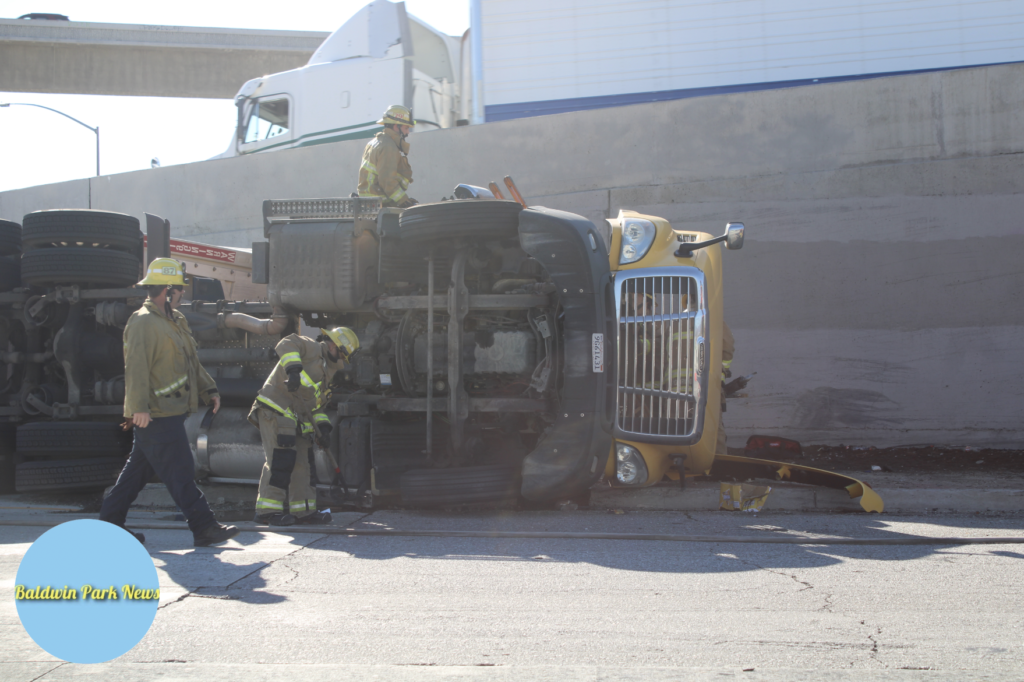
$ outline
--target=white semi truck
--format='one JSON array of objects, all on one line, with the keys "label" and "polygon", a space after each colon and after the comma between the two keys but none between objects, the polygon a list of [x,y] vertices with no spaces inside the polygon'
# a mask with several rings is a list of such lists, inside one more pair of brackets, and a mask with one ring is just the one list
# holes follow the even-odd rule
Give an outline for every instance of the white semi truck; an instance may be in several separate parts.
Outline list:
[{"label": "white semi truck", "polygon": [[453,127],[467,118],[468,101],[459,96],[463,62],[468,66],[468,45],[464,39],[446,35],[405,12],[405,3],[376,0],[365,6],[323,42],[304,67],[247,81],[236,95],[237,123],[234,138],[221,158],[369,137],[382,128],[376,122],[388,105],[401,104],[413,110],[418,123],[415,130]]}]

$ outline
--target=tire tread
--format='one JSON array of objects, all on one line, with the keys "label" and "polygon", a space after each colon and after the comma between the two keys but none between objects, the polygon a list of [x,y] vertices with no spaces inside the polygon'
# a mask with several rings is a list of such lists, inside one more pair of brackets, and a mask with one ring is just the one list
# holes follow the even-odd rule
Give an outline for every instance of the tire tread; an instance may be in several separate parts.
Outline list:
[{"label": "tire tread", "polygon": [[140,260],[134,255],[117,251],[87,247],[56,247],[29,251],[21,257],[21,280],[25,285],[48,286],[63,284],[109,285],[116,287],[134,285],[140,278]]},{"label": "tire tread", "polygon": [[18,492],[26,492],[48,490],[64,490],[102,488],[112,484],[116,481],[119,473],[124,464],[124,460],[119,458],[96,458],[86,460],[26,462],[19,463],[16,467],[15,478],[15,487]]},{"label": "tire tread", "polygon": [[399,218],[400,236],[404,242],[414,242],[434,239],[477,238],[491,240],[515,238],[518,234],[519,214],[523,208],[518,202],[502,200],[461,200],[419,205],[405,210]]},{"label": "tire tread", "polygon": [[435,506],[490,503],[517,499],[520,487],[519,467],[494,465],[443,469],[419,469],[407,471],[399,480],[403,503],[418,506]]},{"label": "tire tread", "polygon": [[79,246],[88,247],[101,247],[133,253],[142,246],[142,236],[138,219],[132,216],[113,212],[81,209],[77,210],[58,209],[34,212],[25,216],[22,231],[21,244],[25,251],[42,248]]},{"label": "tire tread", "polygon": [[0,220],[0,256],[8,256],[17,254],[21,252],[22,228],[18,223],[12,221]]}]

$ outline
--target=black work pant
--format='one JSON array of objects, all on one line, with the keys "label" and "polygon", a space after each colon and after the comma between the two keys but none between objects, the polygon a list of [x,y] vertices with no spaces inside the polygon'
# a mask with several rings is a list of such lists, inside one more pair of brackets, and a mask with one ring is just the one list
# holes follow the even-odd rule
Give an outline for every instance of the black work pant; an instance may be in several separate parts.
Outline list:
[{"label": "black work pant", "polygon": [[130,506],[155,472],[166,486],[174,502],[182,511],[192,532],[198,533],[216,522],[212,511],[206,499],[194,481],[195,469],[191,450],[184,426],[186,415],[169,417],[153,418],[147,428],[134,428],[134,445],[128,459],[113,488],[103,502],[99,519],[123,527]]}]

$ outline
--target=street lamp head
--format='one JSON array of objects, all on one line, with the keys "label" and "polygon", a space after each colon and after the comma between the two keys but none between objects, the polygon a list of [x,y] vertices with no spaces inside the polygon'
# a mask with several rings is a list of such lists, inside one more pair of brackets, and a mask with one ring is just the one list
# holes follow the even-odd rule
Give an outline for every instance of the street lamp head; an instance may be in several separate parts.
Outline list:
[{"label": "street lamp head", "polygon": [[44,109],[55,113],[65,117],[86,128],[95,134],[96,138],[96,172],[97,178],[100,174],[100,141],[99,126],[93,127],[61,111],[42,105],[31,103],[18,103],[4,102],[0,104],[0,108],[6,108],[12,105],[25,106],[29,106]]}]

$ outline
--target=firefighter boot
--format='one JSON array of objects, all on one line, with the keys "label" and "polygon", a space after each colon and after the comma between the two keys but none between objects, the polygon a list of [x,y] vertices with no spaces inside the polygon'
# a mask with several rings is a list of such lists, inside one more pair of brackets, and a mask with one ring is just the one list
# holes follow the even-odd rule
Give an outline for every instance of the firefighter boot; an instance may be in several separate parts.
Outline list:
[{"label": "firefighter boot", "polygon": [[330,523],[332,520],[332,514],[328,511],[315,511],[310,514],[298,518],[296,522],[300,524],[319,525],[324,525]]},{"label": "firefighter boot", "polygon": [[276,526],[290,526],[295,524],[297,520],[294,515],[288,513],[274,512],[276,513],[256,514],[254,520],[257,524]]},{"label": "firefighter boot", "polygon": [[239,533],[239,529],[234,526],[226,526],[215,522],[202,530],[194,533],[194,547],[205,547],[220,544],[227,541]]}]

